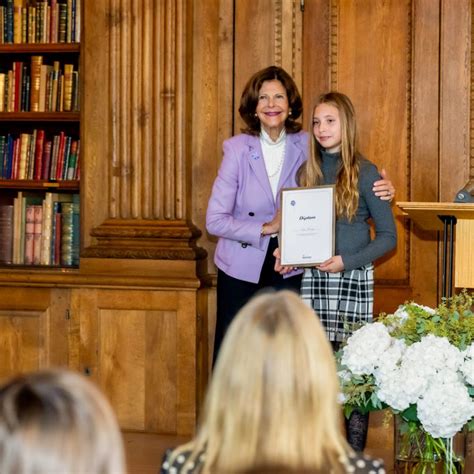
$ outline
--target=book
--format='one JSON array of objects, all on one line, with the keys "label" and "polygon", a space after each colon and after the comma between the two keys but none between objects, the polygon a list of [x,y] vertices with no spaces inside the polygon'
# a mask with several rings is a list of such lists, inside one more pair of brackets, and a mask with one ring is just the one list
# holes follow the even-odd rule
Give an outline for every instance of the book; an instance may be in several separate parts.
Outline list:
[{"label": "book", "polygon": [[21,234],[21,220],[22,198],[22,194],[20,191],[14,199],[13,222],[13,234],[12,257],[12,264],[20,264],[20,247],[22,243]]},{"label": "book", "polygon": [[20,249],[21,254],[20,257],[20,263],[28,265],[32,265],[34,256],[34,238],[35,216],[35,206],[41,204],[42,200],[40,196],[34,194],[23,192],[21,201],[22,211],[22,229],[23,243]]},{"label": "book", "polygon": [[0,73],[0,112],[3,112],[5,109],[5,99],[4,101],[5,95],[5,80],[6,74],[4,73]]},{"label": "book", "polygon": [[58,9],[57,0],[51,0],[50,7],[50,42],[53,43],[57,43],[58,41]]},{"label": "book", "polygon": [[75,176],[76,172],[77,161],[78,155],[78,140],[74,140],[71,142],[70,153],[70,157],[69,157],[67,170],[66,177],[67,180],[73,180]]},{"label": "book", "polygon": [[21,87],[20,107],[20,111],[29,111],[29,84],[30,80],[29,73],[29,69],[27,65],[23,64],[22,80]]},{"label": "book", "polygon": [[73,64],[64,64],[64,82],[63,111],[72,111],[73,84]]},{"label": "book", "polygon": [[44,145],[43,150],[42,166],[42,170],[41,179],[44,180],[48,180],[50,176],[50,166],[52,147],[52,142],[51,140],[47,140]]},{"label": "book", "polygon": [[0,205],[0,264],[9,264],[13,263],[13,215],[14,205]]},{"label": "book", "polygon": [[18,44],[22,43],[22,10],[23,4],[22,0],[14,0],[13,9],[13,43]]},{"label": "book", "polygon": [[36,7],[32,5],[28,5],[28,43],[36,43]]},{"label": "book", "polygon": [[35,210],[33,205],[26,205],[25,208],[24,246],[24,258],[22,263],[29,265],[33,265],[34,239],[34,214]]},{"label": "book", "polygon": [[42,225],[42,212],[43,210],[42,205],[34,205],[34,230],[33,235],[34,233],[33,242],[33,265],[39,265],[41,257],[41,247]]},{"label": "book", "polygon": [[30,136],[26,133],[22,133],[20,136],[21,139],[20,144],[20,152],[19,169],[17,178],[22,180],[27,179],[27,157],[29,145]]},{"label": "book", "polygon": [[67,5],[63,3],[58,3],[58,38],[58,42],[61,43],[65,43],[67,38],[66,36],[67,34]]},{"label": "book", "polygon": [[33,179],[38,180],[42,180],[42,175],[43,155],[45,131],[43,130],[38,130],[36,137],[35,150],[35,155],[34,153],[35,159],[34,172]]},{"label": "book", "polygon": [[39,100],[38,111],[42,112],[46,112],[46,101],[48,82],[49,73],[53,70],[52,66],[43,64],[40,67],[40,79],[39,96]]},{"label": "book", "polygon": [[[52,248],[54,250],[56,245],[54,239],[57,234],[55,227],[57,219],[55,212],[58,213],[59,207],[57,203],[66,202],[73,202],[73,195],[47,192],[43,201],[42,210],[42,225],[41,250],[40,265],[53,265],[54,263]],[[58,264],[60,259],[58,252]]]},{"label": "book", "polygon": [[40,93],[41,83],[41,67],[43,63],[43,56],[32,55],[31,58],[31,71],[30,75],[31,79],[30,92],[30,110],[34,112],[39,110]]},{"label": "book", "polygon": [[29,137],[29,146],[27,156],[27,179],[32,180],[34,179],[35,151],[36,145],[37,130],[34,129],[32,134]]},{"label": "book", "polygon": [[6,39],[5,43],[13,43],[14,39],[13,24],[14,26],[14,5],[13,0],[6,0]]},{"label": "book", "polygon": [[58,86],[60,74],[60,65],[59,61],[54,61],[53,66],[51,93],[51,111],[57,111],[59,110],[58,105]]}]

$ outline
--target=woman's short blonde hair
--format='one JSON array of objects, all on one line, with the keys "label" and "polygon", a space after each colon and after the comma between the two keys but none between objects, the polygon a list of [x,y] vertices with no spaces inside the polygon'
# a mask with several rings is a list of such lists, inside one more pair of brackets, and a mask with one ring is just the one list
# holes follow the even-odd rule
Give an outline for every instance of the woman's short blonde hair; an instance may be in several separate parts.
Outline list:
[{"label": "woman's short blonde hair", "polygon": [[229,329],[220,352],[209,388],[202,422],[196,439],[185,448],[193,451],[190,462],[203,450],[206,454],[203,472],[231,472],[259,465],[274,465],[322,470],[320,472],[340,472],[341,459],[345,458],[348,449],[340,430],[340,407],[337,401],[339,387],[332,350],[317,316],[296,294],[289,291],[280,291],[257,296],[240,311]]},{"label": "woman's short blonde hair", "polygon": [[123,443],[117,421],[107,400],[91,382],[81,375],[63,370],[45,370],[39,372],[23,375],[8,382],[0,388],[0,473],[5,474],[54,474],[77,473],[100,474],[124,474],[125,470]]}]

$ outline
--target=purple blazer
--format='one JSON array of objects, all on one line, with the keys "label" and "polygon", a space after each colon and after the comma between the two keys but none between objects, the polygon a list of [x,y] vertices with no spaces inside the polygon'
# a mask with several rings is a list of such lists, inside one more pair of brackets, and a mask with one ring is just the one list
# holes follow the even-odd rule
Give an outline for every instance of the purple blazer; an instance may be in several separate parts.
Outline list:
[{"label": "purple blazer", "polygon": [[[213,187],[207,210],[206,227],[209,233],[219,237],[214,260],[217,267],[228,275],[241,280],[258,283],[269,243],[270,236],[261,237],[260,233],[263,224],[272,220],[280,203],[274,200],[265,165],[259,137],[245,134],[240,134],[225,141],[223,145],[223,160]],[[284,161],[277,191],[287,187],[297,187],[296,174],[302,163],[307,159],[308,135],[305,131],[287,135]]]}]

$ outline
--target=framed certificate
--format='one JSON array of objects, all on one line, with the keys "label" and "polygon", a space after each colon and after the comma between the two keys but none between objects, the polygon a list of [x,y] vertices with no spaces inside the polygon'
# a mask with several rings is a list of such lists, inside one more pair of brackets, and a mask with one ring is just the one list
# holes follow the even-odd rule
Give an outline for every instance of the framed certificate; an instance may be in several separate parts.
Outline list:
[{"label": "framed certificate", "polygon": [[335,239],[335,185],[304,188],[284,188],[281,193],[281,217],[280,240],[281,264],[293,266],[313,266],[326,260],[334,255]]}]

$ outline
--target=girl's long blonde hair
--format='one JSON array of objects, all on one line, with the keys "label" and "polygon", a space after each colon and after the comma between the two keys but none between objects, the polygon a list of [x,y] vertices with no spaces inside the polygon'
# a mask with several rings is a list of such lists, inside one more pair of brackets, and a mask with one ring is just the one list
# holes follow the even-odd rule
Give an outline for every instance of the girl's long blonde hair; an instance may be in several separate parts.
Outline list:
[{"label": "girl's long blonde hair", "polygon": [[313,469],[319,472],[344,472],[341,466],[341,457],[345,458],[348,448],[340,431],[340,407],[337,402],[339,388],[334,357],[320,322],[314,313],[296,294],[288,291],[258,295],[240,311],[226,335],[208,391],[202,420],[196,439],[176,451],[170,462],[186,449],[193,451],[187,464],[193,464],[200,453],[205,452],[205,460],[202,472],[237,472],[259,465],[276,465],[290,468]]},{"label": "girl's long blonde hair", "polygon": [[[338,172],[336,182],[336,213],[338,217],[347,217],[350,221],[355,215],[358,207],[359,197],[358,184],[360,165],[360,155],[356,148],[356,126],[355,111],[352,103],[346,95],[338,92],[330,92],[320,96],[314,106],[311,116],[311,131],[313,127],[312,122],[315,108],[322,103],[332,105],[338,109],[341,123],[341,167]],[[300,186],[306,187],[315,186],[322,184],[321,157],[320,147],[313,133],[310,142],[310,153],[308,159],[301,168],[298,179]]]}]

